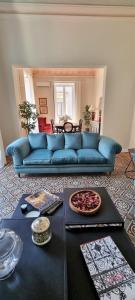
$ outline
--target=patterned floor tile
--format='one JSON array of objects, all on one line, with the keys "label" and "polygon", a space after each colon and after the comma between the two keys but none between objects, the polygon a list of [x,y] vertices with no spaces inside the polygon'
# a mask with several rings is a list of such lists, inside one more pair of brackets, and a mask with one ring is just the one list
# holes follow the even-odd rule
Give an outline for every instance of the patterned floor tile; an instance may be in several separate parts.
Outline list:
[{"label": "patterned floor tile", "polygon": [[[131,208],[135,206],[135,187],[132,180],[126,177],[124,173],[125,168],[128,162],[125,155],[123,154],[117,156],[116,161],[115,170],[110,177],[105,174],[75,175],[56,175],[52,176],[42,175],[23,175],[20,179],[15,173],[12,165],[7,165],[0,173],[0,214],[4,217],[11,217],[12,214],[20,198],[23,193],[32,193],[40,190],[45,189],[51,192],[62,192],[64,188],[71,187],[100,187],[106,187],[109,194],[123,217],[126,218]],[[134,225],[132,223],[130,227],[128,222],[128,232],[130,232],[130,236],[135,236]]]}]

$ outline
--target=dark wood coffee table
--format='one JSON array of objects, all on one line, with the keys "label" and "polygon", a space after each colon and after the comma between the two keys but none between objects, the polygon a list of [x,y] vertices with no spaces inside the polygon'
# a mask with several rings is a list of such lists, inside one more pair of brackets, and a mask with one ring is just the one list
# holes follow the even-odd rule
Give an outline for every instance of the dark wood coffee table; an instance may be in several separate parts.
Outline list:
[{"label": "dark wood coffee table", "polygon": [[[24,252],[13,276],[6,281],[0,282],[0,299],[2,299],[2,295],[5,295],[4,300],[14,299],[21,300],[28,299],[39,300],[45,299],[48,300],[59,299],[80,300],[99,299],[80,250],[80,244],[110,235],[134,271],[135,271],[135,249],[123,227],[119,229],[114,227],[102,228],[92,228],[80,230],[68,231],[64,227],[65,218],[63,208],[64,207],[58,208],[51,218],[53,234],[52,240],[42,248],[36,246],[32,243],[30,225],[32,221],[31,219],[26,219],[20,210],[20,204],[24,202],[24,195],[21,199],[13,216],[16,220],[5,221],[7,225],[15,230],[21,237],[24,242]],[[73,190],[66,189],[64,197],[68,197]],[[20,217],[20,221],[16,219]],[[104,195],[103,188],[102,191]]]},{"label": "dark wood coffee table", "polygon": [[[106,189],[107,188],[101,187],[90,187],[88,188],[79,188],[81,189],[75,188],[70,188],[72,189],[66,188],[64,191],[63,195],[64,199],[65,217],[65,222],[66,228],[71,228],[78,226],[87,226],[91,227],[100,226],[124,226],[124,221],[121,216],[113,202]],[[69,199],[71,195],[75,192],[76,192],[80,190],[93,190],[97,192],[100,195],[101,199],[101,206],[99,210],[94,214],[85,216],[77,213],[72,210],[71,209],[69,205]]]},{"label": "dark wood coffee table", "polygon": [[[124,223],[124,222],[117,209],[107,191],[106,188],[102,187],[92,187],[88,188],[66,188],[63,193],[55,193],[63,200],[64,205],[56,209],[56,211],[51,215],[54,216],[64,216],[66,226],[72,224],[72,225],[81,224],[88,224],[92,225],[97,224],[113,224],[120,223],[123,227]],[[96,214],[89,216],[84,216],[84,217],[77,214],[70,209],[68,202],[69,202],[69,198],[71,194],[79,190],[85,190],[88,189],[92,189],[96,191],[100,195],[102,202],[101,206],[99,210]],[[12,218],[17,219],[22,219],[26,217],[28,211],[35,210],[32,206],[28,204],[28,208],[26,213],[24,214],[22,213],[21,208],[21,204],[26,203],[25,198],[30,194],[23,194],[13,214]]]},{"label": "dark wood coffee table", "polygon": [[[33,208],[29,203],[27,207],[27,211],[26,213],[22,213],[21,209],[21,205],[28,202],[25,201],[25,199],[26,197],[30,195],[31,194],[23,194],[19,201],[15,210],[12,216],[13,219],[26,219],[27,212],[29,212],[33,210],[37,210],[34,208]],[[63,217],[64,213],[63,206],[62,204],[61,206],[56,209],[56,211],[51,215],[55,216],[59,216]],[[54,194],[59,195],[63,200],[63,193],[56,193]]]},{"label": "dark wood coffee table", "polygon": [[13,274],[8,278],[6,280],[0,281],[0,300],[5,300],[61,300],[65,299],[64,294],[64,263],[65,259],[64,257],[65,253],[64,248],[64,236],[63,232],[64,226],[62,226],[63,222],[63,219],[59,217],[55,218],[50,218],[51,226],[53,232],[51,241],[43,247],[36,246],[32,241],[31,236],[31,227],[32,219],[27,219],[15,220],[13,219],[4,221],[4,226],[12,229],[18,234],[19,234],[23,242],[23,250],[21,258]]},{"label": "dark wood coffee table", "polygon": [[82,254],[80,250],[80,244],[102,238],[108,235],[111,236],[114,241],[132,268],[135,273],[135,249],[128,236],[124,229],[92,229],[87,231],[66,231],[66,246],[67,268],[68,294],[68,299],[71,300],[98,300],[99,298],[96,291],[88,270]]}]

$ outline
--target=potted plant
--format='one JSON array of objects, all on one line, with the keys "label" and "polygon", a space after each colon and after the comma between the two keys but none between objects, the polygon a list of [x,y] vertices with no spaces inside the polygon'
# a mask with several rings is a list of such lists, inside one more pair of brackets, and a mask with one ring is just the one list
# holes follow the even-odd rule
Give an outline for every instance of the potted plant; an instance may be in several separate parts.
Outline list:
[{"label": "potted plant", "polygon": [[36,121],[38,116],[39,115],[37,111],[36,106],[35,104],[31,104],[30,102],[26,101],[22,102],[24,103],[19,104],[19,115],[21,119],[21,127],[26,130],[27,134],[29,134],[30,133],[32,129],[34,129],[36,125]]},{"label": "potted plant", "polygon": [[83,117],[85,126],[86,126],[85,130],[88,131],[89,131],[90,123],[90,122],[92,118],[91,106],[90,105],[86,105],[85,108],[84,112],[83,113]]}]

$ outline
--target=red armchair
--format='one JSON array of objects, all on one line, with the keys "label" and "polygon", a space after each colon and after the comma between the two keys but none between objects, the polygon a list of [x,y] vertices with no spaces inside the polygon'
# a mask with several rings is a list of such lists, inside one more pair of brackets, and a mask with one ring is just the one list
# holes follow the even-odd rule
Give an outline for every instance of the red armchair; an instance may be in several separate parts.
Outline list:
[{"label": "red armchair", "polygon": [[44,117],[38,117],[38,120],[39,132],[43,132],[52,133],[52,128],[51,124],[47,123],[46,122],[46,118]]}]

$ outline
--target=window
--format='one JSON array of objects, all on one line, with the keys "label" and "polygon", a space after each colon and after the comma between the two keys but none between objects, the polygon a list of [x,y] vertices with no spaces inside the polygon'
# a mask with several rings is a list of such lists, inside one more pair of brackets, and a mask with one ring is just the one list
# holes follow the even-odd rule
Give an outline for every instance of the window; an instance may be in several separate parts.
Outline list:
[{"label": "window", "polygon": [[75,99],[75,83],[73,82],[65,82],[67,83],[59,82],[55,82],[54,85],[54,94],[55,112],[55,120],[59,122],[59,118],[65,115],[67,115],[73,120],[74,113]]}]

